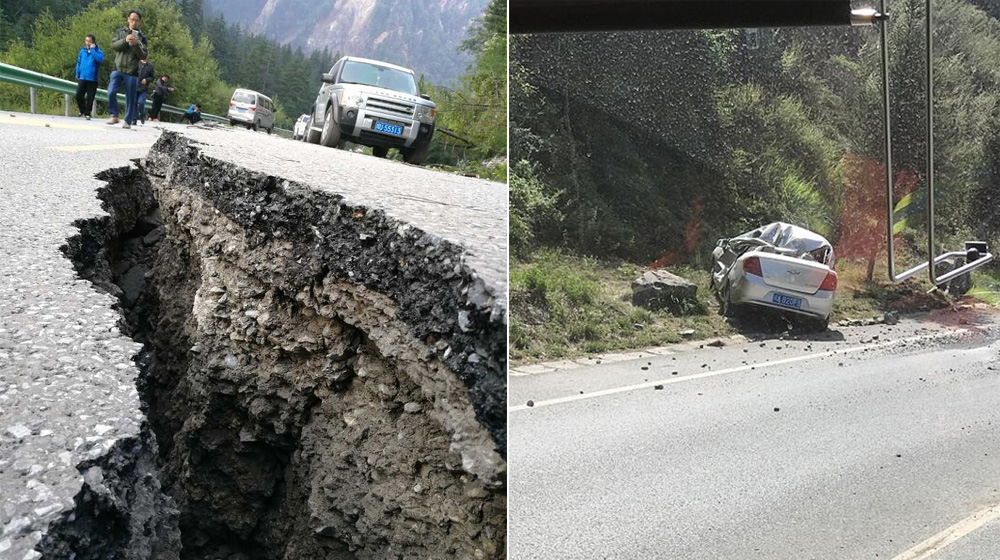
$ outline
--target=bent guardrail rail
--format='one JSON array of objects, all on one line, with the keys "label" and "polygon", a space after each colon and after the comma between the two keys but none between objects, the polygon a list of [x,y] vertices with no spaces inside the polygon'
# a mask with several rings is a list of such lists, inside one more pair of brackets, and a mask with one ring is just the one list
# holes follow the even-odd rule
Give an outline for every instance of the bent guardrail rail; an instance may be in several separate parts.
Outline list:
[{"label": "bent guardrail rail", "polygon": [[[77,83],[0,62],[0,82],[6,82],[31,88],[57,92],[66,95],[66,107],[69,112],[69,96],[76,95]],[[186,114],[186,110],[176,106],[162,104],[160,110],[169,113],[181,115]],[[201,112],[202,119],[229,124],[228,118]],[[107,103],[109,99],[106,89],[98,89],[94,100]],[[125,103],[125,96],[120,92],[117,96],[120,103]],[[37,112],[33,95],[32,97],[32,113]],[[290,130],[275,128],[276,131],[291,134]],[[147,99],[146,104],[147,109],[151,108],[152,101]]]}]

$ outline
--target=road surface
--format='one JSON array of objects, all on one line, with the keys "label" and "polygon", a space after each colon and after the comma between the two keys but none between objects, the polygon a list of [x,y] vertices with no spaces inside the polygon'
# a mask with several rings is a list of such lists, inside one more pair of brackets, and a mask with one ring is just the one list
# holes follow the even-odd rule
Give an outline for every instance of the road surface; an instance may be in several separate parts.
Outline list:
[{"label": "road surface", "polygon": [[810,339],[753,338],[716,347],[696,343],[598,360],[567,361],[512,371],[509,388],[510,559],[818,559],[969,560],[997,557],[1000,541],[1000,317],[984,306],[956,312],[949,309],[902,320],[898,325],[842,328]]}]

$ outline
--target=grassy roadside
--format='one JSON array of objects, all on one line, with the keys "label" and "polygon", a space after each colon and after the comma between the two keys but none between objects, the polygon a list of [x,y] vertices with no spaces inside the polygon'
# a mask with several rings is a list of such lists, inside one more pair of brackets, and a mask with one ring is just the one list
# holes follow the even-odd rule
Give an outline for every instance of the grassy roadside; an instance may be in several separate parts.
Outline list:
[{"label": "grassy roadside", "polygon": [[[604,261],[553,250],[539,250],[527,261],[512,260],[510,276],[511,302],[510,353],[513,366],[529,362],[676,343],[681,340],[680,331],[694,330],[693,340],[733,334],[736,330],[718,314],[718,304],[708,287],[709,277],[707,271],[684,266],[669,267],[670,271],[696,284],[699,305],[684,315],[674,315],[667,311],[651,311],[631,304],[631,281],[638,277],[644,267],[630,263]],[[887,311],[912,312],[946,306],[947,302],[940,294],[930,293],[930,283],[924,278],[902,284],[890,284],[883,281],[865,282],[866,264],[839,260],[837,266],[839,285],[831,325],[841,320],[870,319]],[[969,294],[995,305],[1000,305],[1000,271],[977,272],[973,274],[974,288]],[[885,267],[884,262],[875,268],[875,278],[886,278]]]},{"label": "grassy roadside", "polygon": [[510,352],[513,363],[573,356],[632,348],[655,346],[680,341],[679,330],[694,329],[696,338],[729,334],[734,331],[711,308],[713,298],[708,289],[708,272],[678,267],[670,270],[698,284],[698,299],[703,305],[688,316],[675,316],[663,311],[651,311],[631,305],[631,281],[639,275],[640,267],[633,264],[608,262],[546,250],[536,252],[530,262],[512,261],[511,266],[511,301]]}]

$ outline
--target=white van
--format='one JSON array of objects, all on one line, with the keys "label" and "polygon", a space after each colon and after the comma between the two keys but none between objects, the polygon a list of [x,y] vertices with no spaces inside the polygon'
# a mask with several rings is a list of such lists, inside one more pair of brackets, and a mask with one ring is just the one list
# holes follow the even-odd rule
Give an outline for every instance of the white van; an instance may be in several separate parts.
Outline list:
[{"label": "white van", "polygon": [[244,89],[236,89],[232,96],[229,106],[228,115],[231,125],[242,124],[254,130],[265,129],[269,134],[273,131],[275,119],[275,111],[272,99],[258,92]]}]

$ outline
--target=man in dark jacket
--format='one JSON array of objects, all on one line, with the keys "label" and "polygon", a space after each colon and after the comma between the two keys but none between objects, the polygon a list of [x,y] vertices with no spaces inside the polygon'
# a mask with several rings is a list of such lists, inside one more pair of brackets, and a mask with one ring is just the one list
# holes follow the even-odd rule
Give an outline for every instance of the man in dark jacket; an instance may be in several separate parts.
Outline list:
[{"label": "man in dark jacket", "polygon": [[78,81],[76,96],[80,116],[84,116],[87,120],[91,119],[92,110],[98,82],[99,65],[103,62],[104,54],[96,43],[95,35],[89,34],[85,37],[85,44],[80,50],[76,66],[75,76]]},{"label": "man in dark jacket", "polygon": [[139,31],[141,24],[141,14],[134,10],[129,12],[127,20],[128,25],[117,30],[112,41],[112,47],[116,52],[114,64],[115,68],[111,75],[108,91],[110,119],[106,123],[112,125],[118,122],[119,109],[117,95],[124,83],[126,98],[125,122],[123,128],[129,129],[135,123],[137,116],[137,95],[139,60],[148,57],[148,50],[146,44],[146,39]]},{"label": "man in dark jacket", "polygon": [[150,112],[150,121],[159,122],[159,115],[162,104],[166,94],[169,91],[174,91],[174,88],[167,85],[169,80],[169,75],[165,74],[156,81],[154,90],[152,96],[152,106]]},{"label": "man in dark jacket", "polygon": [[141,59],[137,77],[138,81],[137,108],[138,118],[143,125],[145,124],[145,104],[149,90],[154,78],[154,69],[152,64],[145,58]]}]

